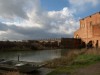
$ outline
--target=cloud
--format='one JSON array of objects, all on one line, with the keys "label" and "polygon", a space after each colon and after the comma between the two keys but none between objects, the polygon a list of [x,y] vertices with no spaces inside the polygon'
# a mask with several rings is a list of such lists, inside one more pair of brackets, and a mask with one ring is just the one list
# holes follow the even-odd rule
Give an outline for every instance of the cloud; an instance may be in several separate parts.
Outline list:
[{"label": "cloud", "polygon": [[51,20],[50,23],[51,28],[50,32],[54,33],[67,34],[72,34],[74,30],[75,32],[75,29],[74,29],[77,25],[77,20],[76,22],[73,15],[73,11],[70,10],[66,7],[61,10],[59,11],[52,11],[48,12],[48,15]]},{"label": "cloud", "polygon": [[6,24],[0,23],[0,31],[7,31],[8,27],[9,26],[4,25]]},{"label": "cloud", "polygon": [[27,13],[27,12],[31,10],[31,8],[35,7],[34,8],[35,10],[39,8],[39,0],[0,0],[0,15],[1,17],[10,18],[14,18],[19,17],[25,19],[27,19],[28,18]]},{"label": "cloud", "polygon": [[94,8],[98,5],[100,4],[100,0],[69,0],[69,2],[71,5],[70,4],[71,8],[76,9],[77,12],[77,10],[81,12],[82,11],[88,10],[89,8],[94,7]]},{"label": "cloud", "polygon": [[[49,38],[66,37],[73,37],[73,32],[78,28],[79,24],[77,20],[75,20],[75,18],[73,14],[74,14],[74,10],[70,10],[68,7],[64,7],[62,10],[56,11],[47,11],[43,9],[42,8],[40,4],[40,1],[38,0],[8,0],[9,1],[4,0],[0,0],[0,7],[1,5],[0,9],[1,10],[0,13],[1,19],[5,17],[6,16],[5,20],[4,21],[0,23],[0,28],[1,26],[0,32],[3,32],[0,35],[1,37],[0,38],[6,37],[4,38],[9,39],[34,39]],[[10,17],[15,18],[14,21],[6,21],[6,18],[10,19],[8,18]],[[18,17],[23,18],[19,21],[21,22],[17,22],[17,21],[19,18],[16,19],[16,17]],[[29,8],[31,9],[28,9]]]},{"label": "cloud", "polygon": [[100,2],[100,0],[69,0],[70,5],[71,9],[73,9],[77,12],[75,13],[81,12],[79,13],[89,10],[91,7],[94,8],[96,7],[99,6]]},{"label": "cloud", "polygon": [[92,6],[96,6],[99,2],[99,0],[69,0],[70,3],[75,5],[76,6],[85,6],[86,3],[91,3]]},{"label": "cloud", "polygon": [[[56,38],[56,37],[60,38],[61,36],[65,37],[65,35],[63,34],[58,35],[60,34],[58,33],[59,34],[49,33],[44,29],[39,29],[39,30],[32,27],[28,27],[26,28],[13,25],[9,26],[5,25],[6,28],[7,26],[7,30],[2,31],[4,32],[0,31],[1,32],[0,35],[0,40],[9,40],[7,39],[12,40],[24,40],[28,39],[26,40],[33,39],[41,39],[46,38],[44,39],[49,38]],[[66,35],[71,37],[71,35],[70,34]]]}]

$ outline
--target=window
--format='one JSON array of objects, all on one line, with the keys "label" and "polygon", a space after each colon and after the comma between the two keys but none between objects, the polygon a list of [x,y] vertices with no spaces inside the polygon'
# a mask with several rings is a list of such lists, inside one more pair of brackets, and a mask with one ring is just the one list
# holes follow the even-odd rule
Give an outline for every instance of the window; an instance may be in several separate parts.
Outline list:
[{"label": "window", "polygon": [[83,24],[82,23],[81,28],[84,28],[86,26]]},{"label": "window", "polygon": [[92,21],[90,21],[90,27],[92,25]]},{"label": "window", "polygon": [[98,24],[100,24],[100,20],[98,18],[97,23]]},{"label": "window", "polygon": [[85,25],[83,23],[83,27],[85,27]]},{"label": "window", "polygon": [[77,33],[76,38],[79,38],[78,34]]}]

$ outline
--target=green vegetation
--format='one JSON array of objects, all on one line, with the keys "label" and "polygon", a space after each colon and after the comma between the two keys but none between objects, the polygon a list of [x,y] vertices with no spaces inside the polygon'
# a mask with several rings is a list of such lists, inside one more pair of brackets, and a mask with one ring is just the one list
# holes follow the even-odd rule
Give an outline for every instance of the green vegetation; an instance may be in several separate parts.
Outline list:
[{"label": "green vegetation", "polygon": [[73,63],[74,64],[75,64],[78,65],[76,64],[81,65],[87,65],[100,61],[100,55],[96,55],[88,54],[83,54],[85,55],[81,55],[76,58]]},{"label": "green vegetation", "polygon": [[[79,54],[75,57],[74,55],[74,59],[70,61],[71,62],[67,64],[62,66],[61,63],[57,68],[56,66],[55,70],[48,74],[49,75],[56,75],[65,74],[69,75],[70,73],[70,75],[74,73],[76,69],[78,69],[82,67],[85,67],[89,65],[94,64],[98,62],[100,62],[100,53],[99,55],[100,51],[96,50],[89,50],[85,52],[84,53],[83,55],[82,52],[80,52],[78,51]],[[68,57],[67,55],[66,59]],[[67,59],[66,62],[68,61]],[[72,58],[72,57],[71,56],[71,58]],[[64,59],[64,61],[65,61],[65,60]],[[58,61],[57,60],[57,62],[58,62]],[[55,65],[56,65],[56,64],[55,63]]]},{"label": "green vegetation", "polygon": [[55,70],[48,74],[46,75],[54,75],[67,74],[71,74],[76,67],[77,66],[66,66],[64,67],[59,67],[55,69]]}]

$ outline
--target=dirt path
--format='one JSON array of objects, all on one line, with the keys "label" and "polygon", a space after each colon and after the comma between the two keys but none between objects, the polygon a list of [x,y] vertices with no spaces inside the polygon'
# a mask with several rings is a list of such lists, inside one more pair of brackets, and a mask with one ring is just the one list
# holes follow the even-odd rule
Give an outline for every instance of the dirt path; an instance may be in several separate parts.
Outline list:
[{"label": "dirt path", "polygon": [[82,68],[79,69],[75,71],[75,73],[71,75],[100,75],[100,61],[99,63],[93,64],[89,66]]}]

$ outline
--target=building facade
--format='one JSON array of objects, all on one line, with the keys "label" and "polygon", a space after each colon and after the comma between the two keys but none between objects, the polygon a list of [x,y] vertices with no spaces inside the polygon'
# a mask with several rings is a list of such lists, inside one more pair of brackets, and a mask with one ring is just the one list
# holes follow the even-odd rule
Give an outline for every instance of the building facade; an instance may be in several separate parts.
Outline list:
[{"label": "building facade", "polygon": [[83,42],[84,41],[86,44],[90,41],[92,41],[94,47],[97,46],[99,46],[100,48],[100,12],[96,12],[98,13],[93,14],[82,19],[80,19],[80,27],[74,34],[74,38],[81,38]]}]

